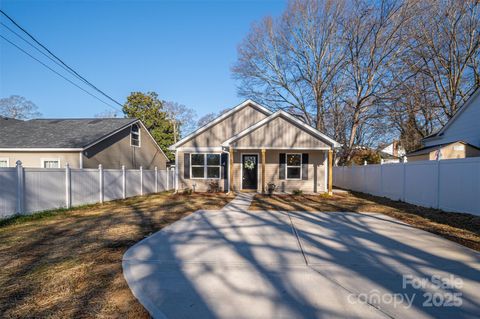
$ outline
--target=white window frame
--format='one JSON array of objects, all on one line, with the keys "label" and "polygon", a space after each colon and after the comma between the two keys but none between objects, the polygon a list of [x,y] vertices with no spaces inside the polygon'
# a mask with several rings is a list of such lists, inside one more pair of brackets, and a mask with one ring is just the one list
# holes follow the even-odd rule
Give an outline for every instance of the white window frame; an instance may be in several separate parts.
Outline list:
[{"label": "white window frame", "polygon": [[[141,147],[141,129],[139,124],[135,123],[131,125],[130,130],[130,146],[135,147]],[[138,145],[134,145],[132,144],[132,140],[133,134],[138,134]],[[138,128],[138,132],[133,133],[133,126],[136,126]]]},{"label": "white window frame", "polygon": [[9,158],[7,157],[0,157],[0,161],[6,161],[7,165],[6,167],[0,167],[1,168],[6,168],[10,167],[10,165]]},{"label": "white window frame", "polygon": [[41,163],[41,168],[45,168],[45,162],[52,161],[57,161],[58,163],[58,168],[61,168],[61,163],[60,158],[42,158],[40,159]]},{"label": "white window frame", "polygon": [[[190,178],[192,179],[205,180],[218,180],[222,179],[221,160],[221,153],[190,153],[190,163],[189,167],[190,171]],[[208,167],[218,167],[219,169],[219,176],[218,178],[210,177],[207,176],[207,171]],[[207,155],[218,155],[219,157],[219,165],[207,165]],[[192,162],[192,155],[203,155],[204,157],[204,165],[193,165]],[[204,167],[204,176],[202,177],[193,177],[192,171],[192,167]]]},{"label": "white window frame", "polygon": [[[285,179],[288,180],[302,180],[302,172],[303,154],[301,153],[286,153],[285,160]],[[296,168],[299,167],[300,169],[300,174],[299,178],[288,178],[288,168],[290,167]],[[288,165],[288,156],[291,155],[300,155],[300,164],[299,166],[293,165]]]}]

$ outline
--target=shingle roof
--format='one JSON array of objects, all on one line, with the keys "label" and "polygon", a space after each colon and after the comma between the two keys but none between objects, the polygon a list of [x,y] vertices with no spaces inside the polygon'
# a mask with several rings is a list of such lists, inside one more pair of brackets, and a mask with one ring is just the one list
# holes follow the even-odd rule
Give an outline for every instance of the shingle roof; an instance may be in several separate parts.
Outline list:
[{"label": "shingle roof", "polygon": [[104,119],[96,118],[91,118],[87,119],[37,119],[26,121],[20,121],[7,125],[3,125],[3,121],[0,122],[0,148],[82,148],[138,120],[137,119],[125,118],[108,118]]},{"label": "shingle roof", "polygon": [[0,127],[2,127],[13,124],[21,122],[24,122],[21,120],[19,120],[12,118],[0,116]]}]

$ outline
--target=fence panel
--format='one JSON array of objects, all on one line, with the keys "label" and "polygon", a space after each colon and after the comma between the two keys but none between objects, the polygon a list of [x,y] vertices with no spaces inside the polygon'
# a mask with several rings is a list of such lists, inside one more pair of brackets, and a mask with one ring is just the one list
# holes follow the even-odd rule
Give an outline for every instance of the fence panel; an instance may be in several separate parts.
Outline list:
[{"label": "fence panel", "polygon": [[156,185],[155,170],[143,170],[143,177],[140,170],[125,170],[125,177],[122,170],[114,169],[103,169],[103,197],[101,197],[100,169],[73,169],[63,168],[59,169],[27,168],[20,166],[16,168],[0,168],[0,218],[11,216],[17,212],[28,213],[65,207],[69,205],[74,206],[96,203],[102,198],[106,201],[123,198],[125,180],[125,194],[128,197],[140,195],[143,187],[143,194],[148,194],[174,189],[174,170],[157,170],[157,189]]},{"label": "fence panel", "polygon": [[41,211],[51,209],[55,209],[65,207],[65,169],[47,169],[25,168],[24,171],[24,212],[29,213],[37,211]]},{"label": "fence panel", "polygon": [[122,198],[123,194],[123,177],[122,170],[110,169],[106,169],[103,171],[104,177],[104,200],[106,201],[118,199]]},{"label": "fence panel", "polygon": [[126,196],[128,197],[137,196],[141,194],[141,184],[140,171],[136,170],[126,170],[126,181],[127,179],[126,186]]},{"label": "fence panel", "polygon": [[143,193],[144,195],[147,194],[155,193],[155,171],[151,170],[144,170],[143,173]]},{"label": "fence panel", "polygon": [[71,186],[72,206],[76,206],[95,203],[99,201],[100,196],[99,175],[99,171],[96,169],[71,169]]},{"label": "fence panel", "polygon": [[421,206],[428,207],[437,207],[438,182],[437,177],[438,165],[436,161],[419,161],[405,164],[405,190],[404,201]]},{"label": "fence panel", "polygon": [[6,217],[16,211],[17,199],[17,172],[16,168],[0,168],[0,218]]},{"label": "fence panel", "polygon": [[343,167],[334,167],[334,185],[343,188],[389,198],[395,200],[400,200],[421,206],[438,208],[448,211],[470,213],[480,215],[480,158],[460,159],[436,161],[421,161],[408,163]]},{"label": "fence panel", "polygon": [[468,158],[464,160],[450,160],[440,161],[439,192],[439,208],[447,211],[462,212],[470,212],[474,214],[480,215],[480,159],[476,158]]}]

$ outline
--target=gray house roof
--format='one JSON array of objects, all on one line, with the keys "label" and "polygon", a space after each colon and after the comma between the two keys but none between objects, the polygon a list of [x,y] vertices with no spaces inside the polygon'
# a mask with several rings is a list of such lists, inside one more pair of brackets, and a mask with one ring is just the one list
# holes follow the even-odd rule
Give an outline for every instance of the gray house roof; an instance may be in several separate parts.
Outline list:
[{"label": "gray house roof", "polygon": [[132,124],[139,120],[128,118],[90,118],[88,119],[37,119],[26,121],[19,121],[4,125],[4,121],[0,120],[0,149],[9,148],[60,148],[64,149],[69,148],[83,148],[119,130]]}]

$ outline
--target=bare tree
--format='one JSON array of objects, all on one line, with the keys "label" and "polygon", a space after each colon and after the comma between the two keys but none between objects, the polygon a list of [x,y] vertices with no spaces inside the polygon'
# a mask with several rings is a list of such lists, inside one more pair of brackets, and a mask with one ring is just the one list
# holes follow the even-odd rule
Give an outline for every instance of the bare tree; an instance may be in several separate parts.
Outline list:
[{"label": "bare tree", "polygon": [[174,134],[174,142],[176,143],[179,137],[185,136],[188,133],[194,130],[196,125],[195,120],[196,116],[196,112],[192,109],[182,104],[176,102],[170,101],[164,101],[163,106],[164,110],[173,124]]},{"label": "bare tree", "polygon": [[0,98],[0,115],[11,118],[23,120],[28,119],[40,117],[43,115],[38,111],[38,107],[32,102],[21,96],[13,95],[7,98]]},{"label": "bare tree", "polygon": [[241,96],[252,97],[264,103],[287,110],[303,117],[307,123],[321,130],[325,128],[325,117],[328,107],[327,101],[330,87],[342,65],[345,51],[341,44],[340,25],[343,9],[343,1],[327,0],[318,1],[312,0],[292,0],[283,16],[277,19],[268,17],[254,26],[247,37],[238,49],[239,58],[232,70],[235,78],[241,81],[238,90]]},{"label": "bare tree", "polygon": [[453,0],[423,0],[421,9],[410,29],[411,44],[412,52],[410,64],[417,66],[416,71],[420,72],[430,79],[437,103],[431,107],[440,107],[444,115],[439,119],[442,124],[454,115],[458,108],[472,93],[480,84],[480,71],[479,67],[480,57],[480,2],[476,0],[457,1]]},{"label": "bare tree", "polygon": [[[391,93],[395,88],[392,84],[399,82],[395,72],[396,64],[400,61],[400,57],[405,53],[404,43],[406,34],[405,27],[413,13],[413,7],[404,2],[383,0],[378,2],[359,1],[355,2],[349,9],[345,23],[345,39],[348,52],[345,71],[347,89],[344,100],[350,119],[347,128],[347,137],[342,156],[344,161],[348,161],[354,146],[361,143],[361,137],[368,133],[367,128],[369,123],[381,116],[378,111],[378,107],[382,104],[383,100],[389,98]],[[359,135],[360,129],[364,131]]]}]

